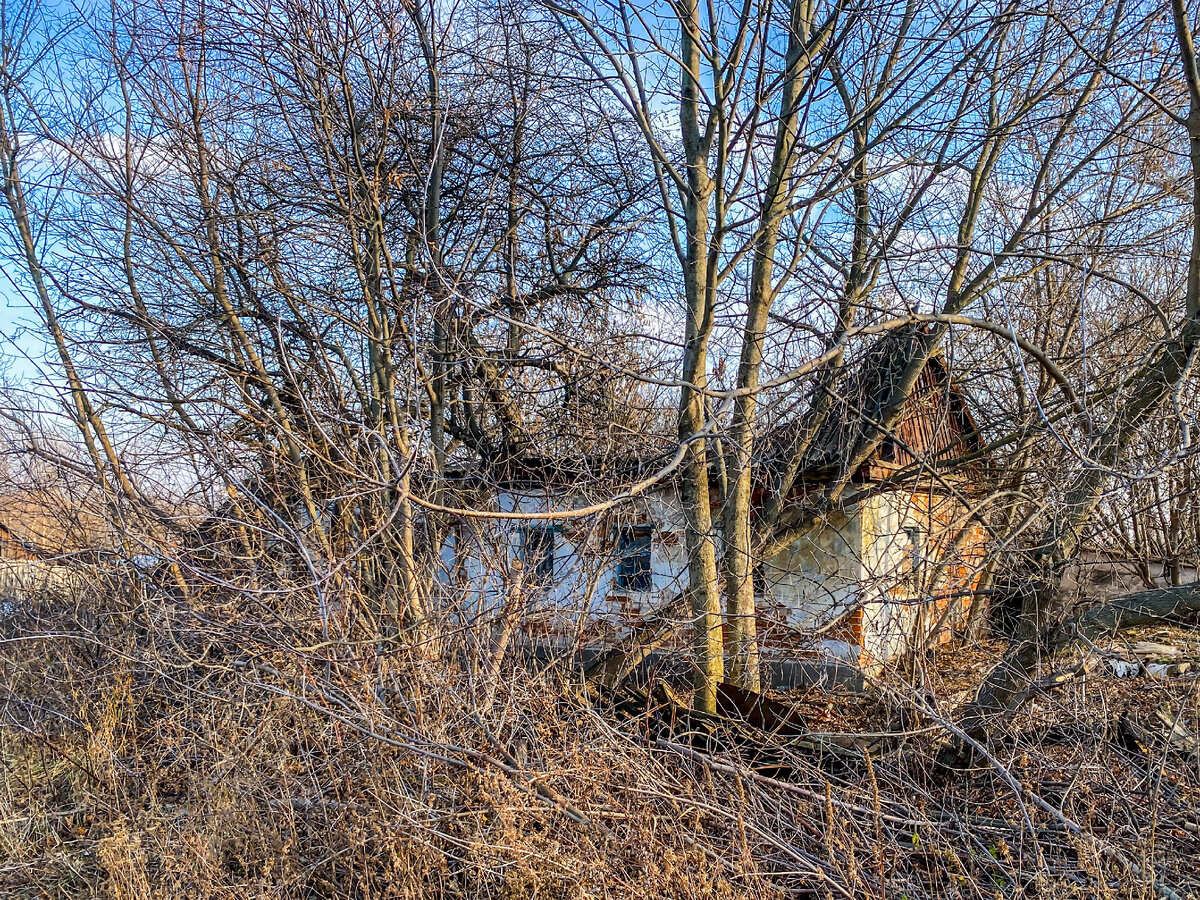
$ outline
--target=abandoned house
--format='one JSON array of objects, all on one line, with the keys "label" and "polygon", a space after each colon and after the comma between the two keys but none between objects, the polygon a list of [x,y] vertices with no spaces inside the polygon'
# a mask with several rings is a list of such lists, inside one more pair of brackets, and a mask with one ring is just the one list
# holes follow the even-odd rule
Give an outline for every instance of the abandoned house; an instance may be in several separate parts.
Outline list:
[{"label": "abandoned house", "polygon": [[[971,500],[986,477],[975,422],[943,359],[933,357],[905,404],[897,427],[853,474],[842,502],[784,550],[761,562],[757,573],[759,630],[765,655],[811,652],[870,665],[944,636],[960,622],[978,580],[987,533],[970,514]],[[475,595],[483,608],[502,595],[527,603],[530,633],[554,640],[604,641],[627,633],[643,617],[680,592],[688,581],[681,510],[676,486],[666,482],[610,512],[602,523],[589,519],[499,521],[493,534],[453,535],[442,553],[447,578]],[[875,358],[841,383],[837,402],[810,434],[784,507],[797,506],[845,466],[856,424],[877,414],[888,372],[887,341],[881,341]],[[593,498],[580,497],[569,480],[532,472],[509,479],[496,493],[498,510],[540,512],[586,506]],[[764,455],[789,453],[804,422],[776,429],[761,440]]]},{"label": "abandoned house", "polygon": [[43,554],[40,550],[29,541],[20,536],[4,523],[0,523],[0,560],[7,561],[31,561],[41,559]]},{"label": "abandoned house", "polygon": [[35,490],[9,490],[0,494],[0,620],[23,608],[25,598],[51,588],[58,590],[69,584],[80,572],[79,568],[60,564],[67,555],[77,562],[91,557],[75,550],[76,544],[68,543],[68,535],[60,519],[62,510],[56,502],[58,498]]}]

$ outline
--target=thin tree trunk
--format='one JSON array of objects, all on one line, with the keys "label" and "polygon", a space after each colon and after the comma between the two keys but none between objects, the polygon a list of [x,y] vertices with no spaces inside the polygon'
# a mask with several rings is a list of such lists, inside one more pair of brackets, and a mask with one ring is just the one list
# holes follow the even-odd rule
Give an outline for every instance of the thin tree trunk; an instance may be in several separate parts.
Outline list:
[{"label": "thin tree trunk", "polygon": [[753,692],[760,690],[759,651],[757,640],[752,520],[753,464],[758,387],[766,325],[776,295],[773,283],[774,259],[780,230],[791,195],[801,75],[807,66],[811,50],[807,47],[811,22],[811,4],[806,0],[792,0],[788,54],[773,157],[755,244],[737,384],[742,390],[734,404],[730,438],[733,467],[723,513],[725,581],[730,640],[731,682]]},{"label": "thin tree trunk", "polygon": [[702,391],[707,383],[707,346],[712,327],[713,274],[710,269],[708,215],[713,189],[707,161],[710,141],[700,134],[699,121],[700,76],[702,57],[697,41],[702,30],[697,0],[684,0],[679,9],[682,48],[681,127],[687,163],[687,190],[684,199],[686,227],[686,250],[684,274],[687,315],[679,410],[679,440],[689,442],[680,479],[688,569],[688,585],[693,617],[693,641],[696,663],[694,704],[698,710],[715,711],[717,686],[724,680],[723,627],[710,494],[706,442],[692,439],[705,425],[705,406]]}]

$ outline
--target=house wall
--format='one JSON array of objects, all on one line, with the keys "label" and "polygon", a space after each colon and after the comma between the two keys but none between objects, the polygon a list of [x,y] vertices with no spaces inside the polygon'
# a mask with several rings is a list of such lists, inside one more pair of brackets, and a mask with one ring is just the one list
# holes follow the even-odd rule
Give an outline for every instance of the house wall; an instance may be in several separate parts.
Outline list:
[{"label": "house wall", "polygon": [[42,593],[82,589],[88,578],[88,570],[78,566],[59,565],[37,560],[22,560],[0,559],[0,623],[7,617],[27,609],[27,600]]},{"label": "house wall", "polygon": [[15,537],[4,527],[0,532],[0,560],[13,561],[24,561],[37,560],[37,556],[26,544]]},{"label": "house wall", "polygon": [[981,526],[964,518],[965,507],[959,500],[938,491],[894,491],[869,498],[862,503],[863,615],[863,648],[870,661],[887,659],[925,642],[936,631],[944,640],[951,635],[951,628],[961,625],[969,606],[967,594],[977,586],[984,553],[985,533]]},{"label": "house wall", "polygon": [[[676,494],[672,489],[644,494],[601,520],[499,520],[491,525],[476,524],[463,539],[452,533],[442,551],[442,581],[466,591],[477,613],[495,612],[504,597],[520,595],[519,602],[528,602],[534,632],[573,634],[581,628],[595,640],[626,633],[635,621],[681,591],[686,583],[686,556],[683,541],[683,523]],[[617,587],[617,532],[623,525],[652,525],[650,591],[629,591]],[[521,560],[524,530],[545,527],[554,528],[554,575],[545,583],[532,583]],[[590,505],[590,499],[557,494],[503,492],[496,497],[497,508],[504,512],[540,513]]]},{"label": "house wall", "polygon": [[[862,542],[862,520],[857,509],[849,513],[835,512],[782,552],[764,563],[760,614],[766,621],[767,633],[776,622],[812,634],[826,629],[855,606],[863,573],[860,549]],[[857,634],[837,632],[826,635],[820,642],[820,648],[831,655],[848,659],[856,655]]]},{"label": "house wall", "polygon": [[[941,621],[944,625],[953,602],[925,599],[965,572],[972,588],[975,570],[947,562],[961,505],[944,497],[917,492],[880,494],[848,512],[836,512],[763,566],[759,609],[766,642],[781,632],[814,636],[805,645],[839,658],[867,661],[887,659],[906,649]],[[640,618],[679,593],[686,585],[686,559],[678,497],[672,489],[645,494],[596,523],[595,519],[477,522],[458,548],[453,534],[443,549],[443,581],[468,593],[468,608],[479,614],[495,613],[505,597],[524,604],[525,629],[534,636],[583,636],[596,642],[627,634]],[[617,587],[617,533],[620,526],[651,525],[651,590],[634,592]],[[550,526],[555,529],[553,575],[546,584],[531,582],[520,559],[523,529]],[[537,512],[590,505],[588,500],[558,493],[499,494],[496,504],[501,511]],[[920,553],[914,553],[912,535],[920,535]],[[973,546],[982,549],[982,532]]]},{"label": "house wall", "polygon": [[919,536],[925,532],[927,524],[912,502],[911,495],[884,494],[869,498],[860,506],[863,525],[860,552],[863,559],[864,583],[861,599],[863,612],[863,631],[862,650],[873,659],[887,659],[903,651],[911,641],[916,624],[915,609],[908,603],[917,591],[914,576],[924,549]]}]

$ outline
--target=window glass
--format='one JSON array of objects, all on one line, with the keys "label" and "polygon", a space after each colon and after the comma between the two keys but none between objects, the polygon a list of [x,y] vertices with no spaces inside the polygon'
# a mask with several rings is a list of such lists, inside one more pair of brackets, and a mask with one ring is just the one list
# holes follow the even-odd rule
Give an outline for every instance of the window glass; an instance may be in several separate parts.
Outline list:
[{"label": "window glass", "polygon": [[910,545],[908,557],[909,573],[914,579],[920,580],[923,576],[924,548],[924,536],[921,528],[914,526],[908,526],[903,529]]},{"label": "window glass", "polygon": [[617,579],[617,588],[628,591],[651,591],[653,586],[651,549],[652,541],[652,529],[647,526],[627,526],[619,529],[617,545],[618,556]]},{"label": "window glass", "polygon": [[547,581],[554,575],[554,531],[553,527],[531,526],[524,530],[523,535],[521,557],[526,577],[539,581]]}]

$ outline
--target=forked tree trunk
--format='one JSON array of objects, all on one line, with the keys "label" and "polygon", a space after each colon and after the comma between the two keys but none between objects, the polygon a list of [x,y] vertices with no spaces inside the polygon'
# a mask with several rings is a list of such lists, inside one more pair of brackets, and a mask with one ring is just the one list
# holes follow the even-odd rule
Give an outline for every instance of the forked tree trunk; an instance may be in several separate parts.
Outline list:
[{"label": "forked tree trunk", "polygon": [[730,641],[731,682],[747,690],[760,691],[760,666],[756,624],[752,514],[753,466],[758,386],[767,320],[775,299],[774,261],[780,229],[788,210],[796,161],[795,149],[801,77],[815,49],[809,46],[812,4],[809,0],[792,0],[787,60],[771,168],[759,219],[737,381],[740,393],[735,401],[731,430],[732,460],[729,490],[723,513],[725,583]]},{"label": "forked tree trunk", "polygon": [[[1083,469],[1076,477],[1065,498],[1064,512],[1044,534],[1033,560],[1017,633],[1003,661],[991,671],[961,719],[962,731],[977,741],[986,737],[991,723],[1009,714],[1035,676],[1040,661],[1071,641],[1081,622],[1098,627],[1111,619],[1112,624],[1167,620],[1178,615],[1182,596],[1191,597],[1192,591],[1150,591],[1126,611],[1119,602],[1072,620],[1070,609],[1061,600],[1058,589],[1065,563],[1077,553],[1081,536],[1111,480],[1111,472],[1122,452],[1186,376],[1200,340],[1200,84],[1190,22],[1183,0],[1171,0],[1180,57],[1189,95],[1189,111],[1186,121],[1189,142],[1193,224],[1185,300],[1185,317],[1177,336],[1167,341],[1153,360],[1132,381],[1129,401],[1113,416],[1099,439],[1094,464]],[[954,749],[955,762],[973,757],[969,746],[963,743]]]}]

